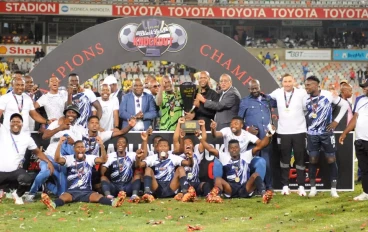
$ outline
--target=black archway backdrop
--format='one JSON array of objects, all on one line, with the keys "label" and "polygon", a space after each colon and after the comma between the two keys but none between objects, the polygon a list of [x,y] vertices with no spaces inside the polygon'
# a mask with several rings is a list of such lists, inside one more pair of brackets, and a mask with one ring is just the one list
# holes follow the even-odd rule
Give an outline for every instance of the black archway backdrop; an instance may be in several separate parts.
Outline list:
[{"label": "black archway backdrop", "polygon": [[34,68],[30,74],[43,88],[47,89],[47,81],[53,74],[63,80],[61,85],[65,85],[68,74],[73,73],[79,74],[81,81],[85,81],[100,71],[117,64],[141,60],[165,60],[183,64],[198,70],[206,70],[210,72],[212,78],[218,80],[221,74],[226,73],[232,76],[234,85],[244,97],[248,92],[247,83],[253,78],[259,79],[262,84],[262,90],[267,93],[278,87],[277,83],[258,60],[249,53],[240,45],[229,37],[201,24],[177,18],[155,17],[130,17],[114,20],[89,28],[75,35],[59,46],[49,54]]}]

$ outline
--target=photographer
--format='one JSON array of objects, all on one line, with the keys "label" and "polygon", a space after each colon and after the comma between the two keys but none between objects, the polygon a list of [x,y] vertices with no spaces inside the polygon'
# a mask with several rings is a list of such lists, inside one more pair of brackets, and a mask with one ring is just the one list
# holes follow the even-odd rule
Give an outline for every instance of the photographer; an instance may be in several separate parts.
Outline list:
[{"label": "photographer", "polygon": [[356,156],[358,160],[358,165],[361,171],[363,193],[353,199],[357,201],[361,201],[368,200],[368,123],[367,125],[368,117],[368,82],[359,85],[363,88],[364,97],[363,95],[356,104],[354,111],[355,112],[354,116],[340,137],[339,141],[342,145],[347,134],[355,128],[356,136],[356,140],[354,143],[356,151]]}]

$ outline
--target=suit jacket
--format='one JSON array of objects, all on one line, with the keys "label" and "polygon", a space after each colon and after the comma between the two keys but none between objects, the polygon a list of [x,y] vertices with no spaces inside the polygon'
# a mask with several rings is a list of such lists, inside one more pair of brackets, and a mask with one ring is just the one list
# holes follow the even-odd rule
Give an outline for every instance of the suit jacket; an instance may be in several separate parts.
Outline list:
[{"label": "suit jacket", "polygon": [[[149,94],[143,92],[142,97],[142,102],[141,109],[144,116],[143,115],[144,130],[147,130],[151,124],[153,119],[157,117],[157,113],[156,106],[153,96]],[[122,128],[126,127],[128,124],[128,119],[129,119],[133,116],[134,116],[139,112],[135,112],[135,97],[133,93],[132,92],[123,96],[122,99],[119,109],[119,116],[122,120],[123,122]]]},{"label": "suit jacket", "polygon": [[219,95],[221,99],[219,102],[212,101],[208,100],[204,103],[204,107],[208,109],[211,109],[216,111],[215,120],[217,123],[217,130],[221,130],[222,128],[229,127],[231,121],[233,117],[238,116],[239,107],[240,99],[240,94],[238,90],[234,87],[230,87],[224,94],[222,97],[223,91],[221,91]]},{"label": "suit jacket", "polygon": [[[212,129],[210,128],[211,120],[213,120],[214,119],[216,112],[215,110],[205,108],[203,103],[200,103],[200,104],[199,108],[196,108],[195,111],[195,115],[194,120],[204,120],[205,122],[205,126],[207,131],[209,131]],[[218,102],[220,96],[219,96],[217,92],[207,87],[205,92],[200,93],[208,100],[215,101],[213,102]],[[198,94],[198,90],[197,88],[197,92]]]}]

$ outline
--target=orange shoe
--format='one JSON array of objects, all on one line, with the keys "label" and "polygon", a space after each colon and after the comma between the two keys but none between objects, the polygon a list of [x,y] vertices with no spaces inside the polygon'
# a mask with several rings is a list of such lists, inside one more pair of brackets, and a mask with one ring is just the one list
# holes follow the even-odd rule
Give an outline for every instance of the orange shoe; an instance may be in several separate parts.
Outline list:
[{"label": "orange shoe", "polygon": [[147,193],[142,196],[142,200],[146,202],[146,203],[150,203],[154,201],[155,200],[154,197],[150,194]]},{"label": "orange shoe", "polygon": [[273,197],[273,192],[270,190],[268,190],[263,194],[262,199],[263,197],[263,202],[264,204],[268,204],[271,200]]},{"label": "orange shoe", "polygon": [[118,194],[117,199],[116,197],[112,203],[112,207],[120,207],[123,203],[124,202],[126,197],[126,193],[124,191],[120,191]]},{"label": "orange shoe", "polygon": [[194,202],[196,199],[196,193],[195,189],[191,186],[190,186],[187,193],[182,197],[182,202]]},{"label": "orange shoe", "polygon": [[140,197],[136,195],[132,195],[129,200],[130,203],[139,203],[141,199],[140,198]]},{"label": "orange shoe", "polygon": [[42,193],[41,198],[41,202],[46,205],[48,209],[56,210],[54,209],[56,209],[56,205],[50,198],[46,193]]},{"label": "orange shoe", "polygon": [[207,202],[212,203],[222,203],[223,201],[221,197],[219,196],[218,195],[219,191],[220,191],[218,187],[214,187],[208,195],[207,194],[206,200]]},{"label": "orange shoe", "polygon": [[180,201],[181,201],[184,195],[184,194],[180,192],[181,193],[176,194],[174,198],[175,200]]}]

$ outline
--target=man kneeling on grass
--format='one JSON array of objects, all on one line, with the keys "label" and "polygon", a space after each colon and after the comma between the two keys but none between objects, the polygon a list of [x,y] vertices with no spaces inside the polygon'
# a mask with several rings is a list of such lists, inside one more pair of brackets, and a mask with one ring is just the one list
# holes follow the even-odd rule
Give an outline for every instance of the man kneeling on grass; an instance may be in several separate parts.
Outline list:
[{"label": "man kneeling on grass", "polygon": [[43,193],[40,200],[50,209],[54,209],[70,202],[82,202],[99,203],[105,205],[110,205],[114,207],[119,207],[124,201],[126,194],[124,191],[119,192],[118,197],[112,200],[96,192],[92,191],[91,177],[92,175],[92,169],[95,164],[101,164],[106,162],[108,158],[105,149],[102,139],[98,135],[96,138],[96,142],[101,146],[101,157],[94,155],[85,155],[86,150],[83,141],[76,141],[74,144],[74,151],[75,155],[63,156],[60,155],[61,146],[67,138],[63,136],[60,139],[55,155],[55,162],[56,162],[67,167],[67,175],[68,189],[59,198],[54,201],[51,200],[47,194]]},{"label": "man kneeling on grass", "polygon": [[240,148],[238,140],[233,139],[228,142],[228,152],[220,152],[208,144],[205,139],[205,136],[202,137],[201,142],[206,150],[218,157],[224,168],[224,176],[226,176],[226,180],[220,177],[215,178],[215,186],[207,196],[206,201],[210,203],[221,203],[222,199],[219,195],[223,192],[226,197],[231,198],[229,197],[249,198],[253,196],[253,192],[257,189],[262,195],[263,199],[263,203],[268,203],[272,198],[272,191],[266,191],[265,186],[262,179],[256,171],[249,178],[250,170],[248,166],[253,156],[260,150],[269,145],[272,135],[269,131],[264,138],[251,150],[249,150],[244,153],[240,153]]},{"label": "man kneeling on grass", "polygon": [[171,197],[175,195],[178,191],[179,187],[181,188],[181,192],[185,195],[188,191],[188,183],[185,170],[182,166],[193,166],[193,155],[192,151],[186,151],[187,161],[177,155],[169,154],[170,143],[165,139],[161,139],[158,143],[157,147],[158,155],[152,155],[147,157],[143,161],[137,157],[136,162],[136,166],[141,168],[145,168],[144,181],[144,194],[142,198],[145,202],[150,202],[154,201],[154,196],[161,198]]}]

